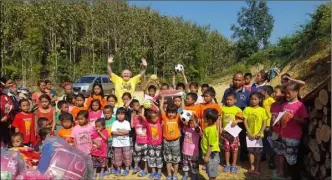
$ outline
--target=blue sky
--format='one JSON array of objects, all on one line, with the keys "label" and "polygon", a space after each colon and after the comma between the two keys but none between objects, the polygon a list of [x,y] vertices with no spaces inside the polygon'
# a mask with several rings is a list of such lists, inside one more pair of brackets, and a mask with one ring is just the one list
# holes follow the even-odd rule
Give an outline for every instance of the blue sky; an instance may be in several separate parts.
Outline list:
[{"label": "blue sky", "polygon": [[[174,16],[182,16],[185,20],[189,20],[197,23],[201,25],[210,25],[211,29],[217,29],[220,33],[228,38],[233,34],[230,28],[232,24],[236,23],[237,17],[237,12],[239,12],[242,7],[247,4],[243,1],[192,1],[129,1],[130,4],[142,7],[149,6],[163,15]],[[290,35],[298,29],[299,25],[304,24],[309,18],[308,13],[313,13],[317,6],[327,2],[325,1],[268,1],[268,5],[270,9],[270,13],[273,15],[275,22],[273,31],[270,40],[273,44],[277,41],[279,37]]]}]

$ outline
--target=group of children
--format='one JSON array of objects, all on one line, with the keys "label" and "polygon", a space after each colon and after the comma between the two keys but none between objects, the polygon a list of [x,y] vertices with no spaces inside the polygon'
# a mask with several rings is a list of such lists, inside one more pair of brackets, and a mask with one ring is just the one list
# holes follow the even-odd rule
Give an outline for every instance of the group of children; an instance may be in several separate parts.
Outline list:
[{"label": "group of children", "polygon": [[[166,84],[147,86],[147,95],[152,97],[152,107],[144,108],[143,104],[138,98],[132,98],[130,92],[122,95],[123,106],[116,107],[118,97],[111,95],[105,98],[101,84],[97,83],[93,85],[91,96],[86,100],[82,94],[70,95],[57,103],[59,114],[52,105],[52,98],[46,94],[41,94],[38,99],[38,108],[35,112],[31,112],[29,100],[25,99],[20,100],[19,104],[21,112],[16,115],[12,124],[16,131],[12,136],[12,143],[13,147],[34,146],[36,151],[41,151],[43,142],[47,136],[58,136],[74,146],[79,150],[91,155],[95,169],[95,175],[102,179],[105,174],[111,174],[127,176],[131,167],[133,175],[137,173],[140,178],[149,175],[149,179],[161,179],[161,172],[164,165],[166,165],[167,173],[167,180],[178,180],[179,163],[184,173],[183,179],[198,179],[200,161],[203,161],[204,167],[210,179],[217,179],[220,160],[220,151],[224,151],[225,165],[222,171],[236,173],[237,171],[236,165],[241,137],[235,137],[223,129],[230,123],[232,127],[243,124],[248,140],[257,140],[262,139],[265,147],[248,147],[250,167],[248,174],[252,176],[260,176],[260,161],[262,153],[270,154],[277,164],[277,176],[283,177],[285,173],[284,168],[284,158],[291,167],[296,163],[298,147],[302,133],[302,125],[308,116],[304,105],[298,100],[299,84],[290,82],[273,88],[264,83],[264,75],[261,71],[256,77],[256,83],[251,86],[250,80],[246,80],[250,74],[235,73],[231,88],[236,89],[243,88],[251,92],[244,107],[237,106],[237,101],[243,101],[243,94],[237,95],[238,91],[226,91],[224,97],[222,106],[217,105],[215,89],[206,84],[201,85],[202,96],[198,96],[198,84],[194,82],[190,83],[179,83],[173,88],[186,92],[184,96],[166,97],[158,94],[158,90],[166,90],[170,87]],[[180,118],[182,110],[188,110],[194,112],[188,122]],[[286,112],[281,121],[273,125],[276,118],[280,112]],[[273,140],[271,144],[268,140],[269,137]],[[152,170],[148,174],[148,166]],[[99,174],[97,168],[102,168]]]}]

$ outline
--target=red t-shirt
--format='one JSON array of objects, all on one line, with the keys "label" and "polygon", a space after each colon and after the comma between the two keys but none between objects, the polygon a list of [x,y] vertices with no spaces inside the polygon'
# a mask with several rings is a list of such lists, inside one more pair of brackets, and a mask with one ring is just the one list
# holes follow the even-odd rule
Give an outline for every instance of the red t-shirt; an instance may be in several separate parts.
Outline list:
[{"label": "red t-shirt", "polygon": [[34,114],[32,113],[27,113],[19,112],[15,117],[13,121],[12,126],[19,129],[19,132],[23,134],[24,136],[24,143],[33,143],[35,140],[35,129]]},{"label": "red t-shirt", "polygon": [[282,117],[281,122],[281,134],[280,132],[281,137],[283,137],[293,139],[300,139],[302,135],[302,124],[301,124],[294,119],[294,118],[303,119],[310,117],[309,116],[307,111],[303,103],[299,101],[295,101],[297,102],[288,102],[283,105],[283,111],[284,111],[288,112]]}]

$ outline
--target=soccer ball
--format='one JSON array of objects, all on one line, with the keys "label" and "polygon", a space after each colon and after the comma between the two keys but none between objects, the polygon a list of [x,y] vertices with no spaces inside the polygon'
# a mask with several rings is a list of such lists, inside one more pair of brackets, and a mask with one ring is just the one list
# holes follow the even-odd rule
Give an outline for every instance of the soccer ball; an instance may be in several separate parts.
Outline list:
[{"label": "soccer ball", "polygon": [[183,65],[179,64],[178,63],[175,67],[175,71],[178,73],[183,71],[184,69]]},{"label": "soccer ball", "polygon": [[157,75],[154,74],[150,76],[150,80],[157,81],[158,79]]},{"label": "soccer ball", "polygon": [[193,114],[192,111],[184,110],[183,110],[180,115],[182,121],[189,122],[189,121],[191,118]]},{"label": "soccer ball", "polygon": [[145,100],[143,105],[145,109],[151,109],[151,108],[153,104],[154,103],[150,100]]}]

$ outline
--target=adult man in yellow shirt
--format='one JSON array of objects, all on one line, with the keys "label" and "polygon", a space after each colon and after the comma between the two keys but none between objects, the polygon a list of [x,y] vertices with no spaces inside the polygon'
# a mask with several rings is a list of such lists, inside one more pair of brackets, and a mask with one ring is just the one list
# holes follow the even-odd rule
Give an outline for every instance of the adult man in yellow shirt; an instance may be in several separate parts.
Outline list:
[{"label": "adult man in yellow shirt", "polygon": [[134,94],[136,86],[140,81],[141,77],[145,74],[147,67],[147,63],[145,58],[141,58],[142,64],[141,63],[142,67],[140,74],[137,75],[133,77],[131,71],[128,69],[124,69],[121,74],[121,77],[113,73],[111,66],[114,61],[113,60],[114,56],[111,54],[108,58],[108,71],[110,76],[110,80],[114,83],[115,89],[115,95],[118,99],[117,106],[121,106],[124,105],[122,99],[122,97],[123,93],[128,92],[132,95]]}]

